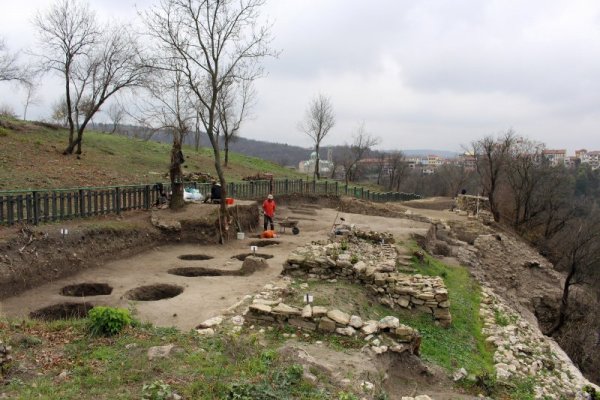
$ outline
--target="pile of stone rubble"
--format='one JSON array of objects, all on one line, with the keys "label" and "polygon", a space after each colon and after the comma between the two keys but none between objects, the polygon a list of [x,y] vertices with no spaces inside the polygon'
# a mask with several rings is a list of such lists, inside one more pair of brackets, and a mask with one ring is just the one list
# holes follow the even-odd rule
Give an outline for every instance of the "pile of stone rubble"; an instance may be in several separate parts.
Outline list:
[{"label": "pile of stone rubble", "polygon": [[483,333],[488,336],[486,340],[496,347],[494,358],[497,380],[508,383],[516,379],[526,379],[532,377],[535,381],[535,393],[537,399],[552,399],[557,398],[586,399],[587,395],[582,390],[584,386],[590,385],[560,347],[551,339],[543,335],[539,328],[522,318],[489,288],[484,288],[482,294],[482,301],[480,309],[480,314],[484,320]]}]

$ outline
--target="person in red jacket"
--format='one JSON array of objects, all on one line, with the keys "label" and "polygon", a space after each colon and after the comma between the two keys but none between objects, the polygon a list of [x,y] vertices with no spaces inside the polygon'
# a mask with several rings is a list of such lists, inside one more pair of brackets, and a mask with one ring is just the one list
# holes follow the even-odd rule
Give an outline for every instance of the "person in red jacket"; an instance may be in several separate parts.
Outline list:
[{"label": "person in red jacket", "polygon": [[274,224],[273,219],[276,209],[276,205],[272,194],[269,194],[267,198],[263,203],[262,207],[264,212],[264,230],[267,230],[269,223],[271,230],[274,230]]}]

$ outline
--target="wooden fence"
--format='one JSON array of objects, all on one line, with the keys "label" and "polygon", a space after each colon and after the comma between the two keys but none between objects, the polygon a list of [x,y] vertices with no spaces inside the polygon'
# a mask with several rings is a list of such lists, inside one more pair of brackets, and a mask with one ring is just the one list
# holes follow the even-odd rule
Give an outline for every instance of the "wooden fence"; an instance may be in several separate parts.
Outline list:
[{"label": "wooden fence", "polygon": [[[8,191],[0,192],[0,225],[12,225],[16,223],[35,224],[109,214],[119,214],[124,211],[140,209],[148,210],[157,202],[158,192],[155,185],[129,185],[124,186],[22,191]],[[359,187],[353,187],[336,182],[281,179],[283,180],[234,182],[228,183],[227,192],[229,197],[250,200],[264,198],[270,193],[277,195],[293,194],[344,195],[377,202],[398,201],[406,201],[420,198],[420,195],[394,192],[375,192]],[[184,186],[197,188],[205,197],[210,191],[210,184],[191,182]],[[163,184],[166,191],[170,191],[170,184]]]}]

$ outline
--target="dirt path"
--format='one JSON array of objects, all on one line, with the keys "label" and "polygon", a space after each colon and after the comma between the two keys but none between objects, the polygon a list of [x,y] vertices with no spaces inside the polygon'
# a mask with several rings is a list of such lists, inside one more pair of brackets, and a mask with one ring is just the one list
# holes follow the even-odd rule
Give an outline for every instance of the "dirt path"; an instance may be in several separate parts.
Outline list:
[{"label": "dirt path", "polygon": [[[267,260],[269,267],[265,270],[259,271],[249,276],[210,276],[186,277],[169,274],[168,269],[185,267],[200,267],[227,270],[238,270],[243,262],[230,257],[250,252],[250,242],[258,239],[249,237],[255,232],[247,232],[244,240],[232,241],[225,245],[181,245],[156,247],[145,253],[125,259],[116,260],[67,278],[54,281],[5,300],[0,305],[0,314],[14,317],[26,315],[32,311],[58,303],[87,301],[93,304],[126,307],[133,305],[139,319],[160,326],[174,326],[186,330],[194,327],[206,319],[218,315],[247,295],[259,291],[266,284],[278,278],[288,254],[298,246],[314,240],[326,239],[337,213],[331,209],[305,208],[295,206],[281,209],[277,217],[301,217],[299,225],[301,232],[296,237],[288,231],[277,238],[279,244],[259,248],[258,252],[273,255]],[[344,217],[347,223],[355,224],[363,228],[389,231],[399,239],[408,238],[411,233],[426,233],[429,224],[409,220],[340,213],[337,217]],[[182,286],[183,292],[177,296],[156,301],[132,301],[125,297],[126,292],[137,287],[156,284],[168,284]],[[106,283],[114,289],[111,294],[83,298],[60,295],[61,289],[66,286],[81,283]],[[178,259],[184,254],[201,254],[213,257],[209,260],[191,261]]]}]

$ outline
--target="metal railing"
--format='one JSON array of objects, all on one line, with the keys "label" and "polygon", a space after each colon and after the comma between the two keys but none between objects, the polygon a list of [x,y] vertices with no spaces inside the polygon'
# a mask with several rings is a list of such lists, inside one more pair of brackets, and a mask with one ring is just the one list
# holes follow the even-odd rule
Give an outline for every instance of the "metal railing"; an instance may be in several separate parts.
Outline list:
[{"label": "metal railing", "polygon": [[[18,223],[35,224],[109,214],[119,214],[124,211],[140,209],[148,210],[156,203],[159,195],[155,185],[125,185],[105,187],[88,187],[64,189],[0,191],[0,225],[9,226]],[[227,184],[227,195],[238,199],[252,200],[266,197],[270,193],[278,195],[302,194],[325,195],[344,195],[375,202],[404,201],[422,198],[418,195],[410,193],[386,192],[376,192],[360,187],[339,184],[339,182],[282,179],[278,180],[231,182]],[[210,183],[189,182],[184,186],[196,188],[205,196],[210,192]],[[168,192],[171,184],[163,184],[164,190]]]}]

